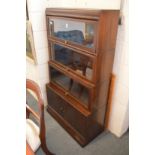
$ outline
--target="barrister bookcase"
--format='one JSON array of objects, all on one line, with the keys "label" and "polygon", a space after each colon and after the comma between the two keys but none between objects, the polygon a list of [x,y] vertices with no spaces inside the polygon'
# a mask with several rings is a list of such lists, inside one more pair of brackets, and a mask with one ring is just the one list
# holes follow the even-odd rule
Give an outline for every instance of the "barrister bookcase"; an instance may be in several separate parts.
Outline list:
[{"label": "barrister bookcase", "polygon": [[118,24],[119,14],[119,10],[100,10],[78,9],[46,8],[46,16],[47,34],[49,54],[49,73],[50,81],[46,86],[48,103],[47,110],[53,118],[82,146],[85,146],[99,134],[104,131],[104,123],[107,101],[108,103],[108,97],[109,87],[114,57]]}]

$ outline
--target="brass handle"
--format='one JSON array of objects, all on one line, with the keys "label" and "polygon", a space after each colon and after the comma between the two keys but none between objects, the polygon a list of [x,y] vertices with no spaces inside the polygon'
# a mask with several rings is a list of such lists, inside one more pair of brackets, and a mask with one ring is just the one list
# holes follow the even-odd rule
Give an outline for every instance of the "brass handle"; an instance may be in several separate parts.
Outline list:
[{"label": "brass handle", "polygon": [[65,92],[65,95],[68,95],[68,92]]}]

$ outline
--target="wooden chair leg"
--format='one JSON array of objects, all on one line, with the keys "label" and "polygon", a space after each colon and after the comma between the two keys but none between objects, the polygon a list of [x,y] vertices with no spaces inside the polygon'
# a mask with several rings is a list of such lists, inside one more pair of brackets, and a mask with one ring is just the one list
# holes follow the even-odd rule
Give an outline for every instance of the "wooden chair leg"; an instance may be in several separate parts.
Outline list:
[{"label": "wooden chair leg", "polygon": [[44,144],[41,144],[41,147],[45,154],[48,155],[56,155],[52,153],[48,150],[46,143],[42,143]]}]

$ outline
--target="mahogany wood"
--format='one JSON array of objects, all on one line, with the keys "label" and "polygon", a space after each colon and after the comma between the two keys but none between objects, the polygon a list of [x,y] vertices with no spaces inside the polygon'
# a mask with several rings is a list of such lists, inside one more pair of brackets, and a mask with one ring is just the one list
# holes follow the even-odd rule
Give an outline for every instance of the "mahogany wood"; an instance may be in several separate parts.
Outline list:
[{"label": "mahogany wood", "polygon": [[[105,118],[106,106],[108,102],[108,98],[109,88],[112,70],[115,50],[118,25],[119,15],[119,10],[99,10],[77,9],[47,8],[46,11],[47,37],[49,44],[49,69],[52,65],[52,67],[66,75],[82,85],[86,87],[90,90],[90,95],[88,108],[82,105],[81,102],[70,94],[69,90],[65,90],[56,84],[52,82],[51,75],[49,71],[50,83],[46,85],[48,104],[47,110],[69,133],[81,146],[85,146],[87,144],[100,133],[103,131],[105,124]],[[50,35],[49,19],[52,20],[52,18],[67,19],[85,22],[95,23],[94,46],[92,49],[73,43],[73,42],[60,39],[54,36]],[[57,43],[57,44],[73,50],[76,52],[87,56],[93,60],[93,64],[92,71],[93,76],[92,80],[87,80],[84,76],[80,75],[63,65],[56,62],[51,59],[51,43]]]},{"label": "mahogany wood", "polygon": [[[72,94],[66,93],[66,92],[63,88],[59,86],[54,83],[50,82],[52,83],[47,84],[46,88],[47,87],[50,89],[54,89],[56,94],[58,95],[72,106],[82,114],[87,117],[88,116],[92,113],[84,106],[82,105],[84,104],[80,104],[80,103],[76,98],[71,95]],[[48,95],[48,90],[47,93]]]},{"label": "mahogany wood", "polygon": [[90,89],[95,87],[94,83],[90,82],[90,80],[88,80],[82,76],[78,76],[78,74],[74,74],[76,73],[70,69],[66,68],[66,67],[61,65],[57,63],[54,62],[56,61],[50,61],[48,62],[49,66],[51,66],[55,68],[66,75],[75,80],[78,81],[78,82],[86,87],[90,88]]},{"label": "mahogany wood", "polygon": [[114,89],[116,81],[116,75],[112,74],[111,77],[110,83],[110,87],[108,97],[108,101],[106,109],[105,120],[105,128],[108,129],[109,125],[109,121],[111,113],[112,107],[112,97],[114,93]]},{"label": "mahogany wood", "polygon": [[[49,100],[48,104],[48,108],[47,108],[50,113],[58,122],[62,123],[64,124],[61,124],[64,128],[72,134],[73,132],[73,138],[76,139],[81,146],[84,146],[90,142],[90,140],[98,134],[102,132],[102,126],[101,126],[93,119],[91,115],[87,116],[87,117],[85,116],[74,108],[67,102],[64,100],[54,92],[56,90],[52,89],[48,84],[47,86],[47,95]],[[63,123],[64,122],[66,123]]]},{"label": "mahogany wood", "polygon": [[46,155],[55,155],[49,151],[46,144],[46,131],[45,127],[44,112],[44,105],[42,97],[42,94],[38,85],[33,81],[29,79],[27,79],[26,82],[26,89],[33,91],[36,95],[38,99],[38,103],[37,101],[39,109],[39,114],[38,114],[31,108],[27,105],[26,104],[26,109],[28,116],[27,114],[26,119],[27,117],[28,119],[31,112],[35,119],[39,122],[40,129],[40,133],[39,135],[41,143],[41,146]]}]

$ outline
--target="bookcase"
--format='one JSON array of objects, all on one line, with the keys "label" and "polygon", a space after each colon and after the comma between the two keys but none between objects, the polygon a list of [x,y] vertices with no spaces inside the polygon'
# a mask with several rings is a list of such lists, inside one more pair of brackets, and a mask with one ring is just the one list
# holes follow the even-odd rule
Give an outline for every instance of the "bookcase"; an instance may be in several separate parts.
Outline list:
[{"label": "bookcase", "polygon": [[49,54],[49,72],[50,82],[46,85],[48,105],[47,106],[47,111],[81,146],[85,146],[99,134],[104,131],[104,123],[107,101],[108,103],[108,95],[115,50],[117,32],[119,15],[119,10],[100,10],[78,9],[46,8],[46,16],[47,34]]}]

